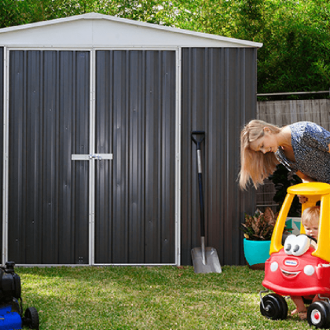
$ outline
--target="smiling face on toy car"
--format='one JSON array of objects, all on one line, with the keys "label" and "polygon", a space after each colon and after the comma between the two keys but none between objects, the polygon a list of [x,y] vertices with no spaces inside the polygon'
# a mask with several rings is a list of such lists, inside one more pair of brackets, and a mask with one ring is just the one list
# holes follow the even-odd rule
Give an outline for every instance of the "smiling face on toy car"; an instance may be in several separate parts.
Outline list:
[{"label": "smiling face on toy car", "polygon": [[298,291],[301,296],[302,291],[306,294],[315,287],[325,271],[328,272],[330,268],[325,265],[322,259],[312,256],[312,253],[315,249],[309,237],[305,235],[299,235],[297,236],[292,234],[287,237],[284,243],[284,247],[277,253],[273,253],[270,258],[266,261],[264,286],[268,287],[276,292],[280,292],[284,294],[296,294]]},{"label": "smiling face on toy car", "polygon": [[305,264],[302,259],[296,258],[305,254],[310,248],[311,243],[309,238],[305,235],[301,235],[297,236],[292,234],[287,237],[285,241],[283,251],[278,257],[274,256],[273,260],[270,265],[271,272],[275,272],[279,270],[284,278],[292,280],[296,277],[302,272],[309,276],[311,276],[314,272],[314,267],[310,265],[304,265]]},{"label": "smiling face on toy car", "polygon": [[[305,235],[298,235],[300,236],[293,235],[289,235],[286,239],[284,245],[284,251],[287,256],[293,256],[297,257],[301,256],[307,252],[310,248],[311,244],[311,240]],[[302,270],[299,266],[302,263],[296,258],[284,258],[283,263],[283,267],[280,267],[283,276],[291,279],[295,277],[300,274]],[[314,272],[314,267],[311,265],[306,265],[303,270],[306,275],[311,276]],[[292,268],[300,268],[300,270],[292,270]]]}]

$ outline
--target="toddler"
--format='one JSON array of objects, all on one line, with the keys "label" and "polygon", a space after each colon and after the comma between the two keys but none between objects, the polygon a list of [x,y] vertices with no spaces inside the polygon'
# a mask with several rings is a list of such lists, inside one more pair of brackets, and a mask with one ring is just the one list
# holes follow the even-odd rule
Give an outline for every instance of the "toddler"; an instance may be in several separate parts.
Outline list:
[{"label": "toddler", "polygon": [[[306,234],[307,235],[313,238],[318,239],[318,230],[319,224],[320,210],[319,206],[313,206],[305,209],[302,215],[301,222],[304,227]],[[299,319],[303,320],[307,318],[307,310],[304,303],[302,296],[291,296],[291,298],[296,305],[296,309],[291,312],[291,316],[298,313]],[[319,299],[317,295],[314,297],[312,296],[304,297],[308,299],[313,299],[313,302]],[[317,245],[312,239],[311,244],[316,250]]]}]

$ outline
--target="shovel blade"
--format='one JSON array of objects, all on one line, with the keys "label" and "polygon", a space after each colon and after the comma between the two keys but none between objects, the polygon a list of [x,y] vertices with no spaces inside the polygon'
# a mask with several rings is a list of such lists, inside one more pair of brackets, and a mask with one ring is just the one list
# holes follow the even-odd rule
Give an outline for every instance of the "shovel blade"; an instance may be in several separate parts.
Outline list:
[{"label": "shovel blade", "polygon": [[206,247],[205,250],[205,265],[203,262],[203,258],[202,249],[200,248],[193,248],[191,251],[192,259],[195,273],[221,273],[222,271],[216,249],[215,249],[211,247]]}]

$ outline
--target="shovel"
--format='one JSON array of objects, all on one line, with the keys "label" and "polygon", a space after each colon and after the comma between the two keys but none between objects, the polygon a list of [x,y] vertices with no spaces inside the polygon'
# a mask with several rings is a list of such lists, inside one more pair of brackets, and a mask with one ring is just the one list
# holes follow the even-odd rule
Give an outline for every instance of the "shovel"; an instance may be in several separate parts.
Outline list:
[{"label": "shovel", "polygon": [[192,131],[191,136],[193,141],[196,145],[197,153],[198,176],[199,188],[200,212],[200,220],[201,242],[201,248],[193,248],[191,251],[192,259],[195,273],[221,273],[222,271],[218,256],[216,249],[209,247],[205,247],[205,232],[204,209],[203,191],[202,180],[202,173],[201,150],[201,144],[205,138],[205,132],[201,131]]}]

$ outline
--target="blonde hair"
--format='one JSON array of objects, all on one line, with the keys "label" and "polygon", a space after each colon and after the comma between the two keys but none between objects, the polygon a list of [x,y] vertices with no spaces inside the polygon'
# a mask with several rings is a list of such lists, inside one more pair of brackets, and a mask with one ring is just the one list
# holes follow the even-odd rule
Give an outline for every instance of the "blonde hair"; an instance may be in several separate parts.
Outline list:
[{"label": "blonde hair", "polygon": [[250,144],[264,135],[264,128],[267,127],[271,132],[277,134],[282,130],[277,126],[273,125],[260,120],[251,120],[243,129],[241,132],[240,142],[241,144],[240,148],[241,168],[239,175],[239,185],[241,189],[245,189],[251,179],[256,190],[260,184],[263,184],[264,180],[270,176],[276,169],[276,165],[280,163],[276,158],[273,152],[268,152],[264,154],[260,151],[255,151],[251,149]]},{"label": "blonde hair", "polygon": [[303,213],[301,219],[302,224],[304,222],[308,224],[309,224],[314,220],[319,220],[320,214],[320,207],[318,206],[311,206],[313,207],[306,208]]}]

